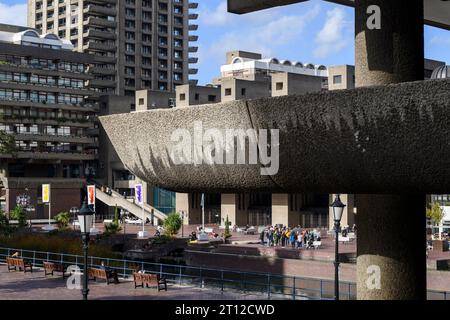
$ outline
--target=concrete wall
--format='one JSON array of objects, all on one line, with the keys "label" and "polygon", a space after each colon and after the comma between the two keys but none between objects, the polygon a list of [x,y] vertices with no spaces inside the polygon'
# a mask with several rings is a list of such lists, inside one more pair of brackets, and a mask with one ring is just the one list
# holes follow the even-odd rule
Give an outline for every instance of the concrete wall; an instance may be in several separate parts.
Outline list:
[{"label": "concrete wall", "polygon": [[175,94],[170,92],[147,90],[136,90],[136,96],[135,101],[136,111],[143,111],[152,109],[171,108],[171,99],[175,104]]},{"label": "concrete wall", "polygon": [[[355,67],[348,65],[343,65],[339,66],[332,66],[328,68],[329,75],[328,78],[328,90],[334,90],[351,89],[355,88]],[[340,75],[341,83],[335,83],[338,76]]]},{"label": "concrete wall", "polygon": [[272,75],[272,81],[271,85],[272,89],[272,96],[279,96],[297,94],[302,94],[310,92],[317,92],[322,90],[323,82],[325,79],[320,77],[297,74],[283,73],[276,73]]},{"label": "concrete wall", "polygon": [[271,97],[271,84],[269,80],[263,81],[250,81],[239,79],[235,79],[232,78],[228,79],[223,79],[221,89],[221,99],[223,102],[239,100],[244,99],[254,99],[267,97]]},{"label": "concrete wall", "polygon": [[208,86],[181,85],[176,87],[176,107],[186,107],[194,105],[198,105],[212,103],[216,103],[221,101],[221,93],[220,88],[216,87]]}]

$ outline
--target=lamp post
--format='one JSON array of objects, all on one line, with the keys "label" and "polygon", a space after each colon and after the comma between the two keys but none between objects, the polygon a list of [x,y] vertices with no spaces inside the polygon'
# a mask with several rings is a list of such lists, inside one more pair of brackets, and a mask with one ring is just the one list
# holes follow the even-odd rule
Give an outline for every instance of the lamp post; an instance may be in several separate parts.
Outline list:
[{"label": "lamp post", "polygon": [[81,208],[78,213],[78,218],[80,226],[80,230],[82,235],[84,256],[84,273],[82,294],[83,296],[83,300],[87,300],[88,292],[89,292],[88,285],[88,252],[90,231],[93,221],[93,217],[94,211],[89,207],[87,203],[86,197]]},{"label": "lamp post", "polygon": [[75,217],[78,216],[79,212],[79,209],[76,207],[72,207],[70,210],[70,214],[72,215],[73,219],[72,226],[73,224],[73,228],[75,231]]},{"label": "lamp post", "polygon": [[330,206],[333,210],[335,234],[335,259],[334,263],[335,269],[335,300],[339,300],[339,263],[338,238],[340,226],[340,222],[342,217],[343,211],[346,205],[341,202],[340,198],[340,194],[336,194],[336,197],[334,201]]}]

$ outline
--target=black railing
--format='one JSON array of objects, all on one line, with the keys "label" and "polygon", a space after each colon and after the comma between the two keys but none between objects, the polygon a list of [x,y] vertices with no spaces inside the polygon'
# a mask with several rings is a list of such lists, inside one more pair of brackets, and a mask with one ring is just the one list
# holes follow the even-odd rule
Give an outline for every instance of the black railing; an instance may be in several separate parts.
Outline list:
[{"label": "black railing", "polygon": [[[132,279],[134,271],[138,269],[157,274],[166,279],[170,283],[182,286],[186,285],[204,288],[218,289],[222,292],[235,292],[249,294],[260,295],[265,298],[281,298],[295,300],[299,299],[330,300],[334,298],[334,280],[288,276],[266,273],[249,272],[226,269],[219,269],[179,265],[175,265],[118,259],[96,257],[90,256],[88,262],[90,267],[100,267],[102,261],[110,268],[115,270],[119,276],[125,279]],[[65,265],[76,265],[82,269],[84,258],[80,255],[9,248],[0,247],[0,263],[6,263],[6,258],[18,251],[19,256],[28,261],[36,268],[43,267],[43,261],[59,263]],[[340,299],[345,300],[351,300],[356,299],[356,283],[343,281],[340,284]],[[450,300],[450,292],[428,290],[428,300]]]}]

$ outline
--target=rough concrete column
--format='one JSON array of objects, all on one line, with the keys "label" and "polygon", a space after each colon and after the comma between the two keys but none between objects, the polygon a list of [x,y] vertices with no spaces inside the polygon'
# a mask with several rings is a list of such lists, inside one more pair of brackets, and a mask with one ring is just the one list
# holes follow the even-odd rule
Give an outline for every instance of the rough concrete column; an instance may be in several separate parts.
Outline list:
[{"label": "rough concrete column", "polygon": [[221,196],[221,212],[222,224],[225,225],[225,222],[228,215],[229,222],[231,223],[231,227],[238,223],[237,222],[237,215],[236,198],[236,194],[226,194],[222,193]]},{"label": "rough concrete column", "polygon": [[[426,200],[424,195],[358,195],[358,208],[357,223],[358,227],[357,266],[357,298],[367,300],[399,300],[426,299],[426,259],[425,208]],[[380,275],[378,288],[378,275]]]},{"label": "rough concrete column", "polygon": [[294,222],[294,213],[289,211],[289,194],[272,194],[272,225],[281,224],[292,227],[298,225],[299,222],[297,217]]},{"label": "rough concrete column", "polygon": [[[358,206],[357,225],[358,229],[357,260],[357,299],[426,299],[426,268],[425,245],[425,195],[357,195]],[[424,34],[423,25],[424,15],[423,0],[357,0],[355,4],[355,78],[357,87],[387,84],[420,80],[424,79]],[[369,289],[367,285],[369,266],[381,267],[381,289]],[[380,29],[369,29],[368,24],[369,17],[376,15],[379,7]]]},{"label": "rough concrete column", "polygon": [[[424,76],[424,31],[423,27],[424,15],[423,0],[357,0],[355,4],[355,74],[357,87],[422,80]],[[367,19],[373,15],[373,11],[367,14],[368,8],[373,5],[380,7],[381,24],[380,29],[368,29]]]},{"label": "rough concrete column", "polygon": [[184,217],[183,224],[188,226],[189,222],[189,208],[190,210],[189,203],[189,194],[187,193],[176,193],[176,212],[180,212],[183,211],[184,213]]}]

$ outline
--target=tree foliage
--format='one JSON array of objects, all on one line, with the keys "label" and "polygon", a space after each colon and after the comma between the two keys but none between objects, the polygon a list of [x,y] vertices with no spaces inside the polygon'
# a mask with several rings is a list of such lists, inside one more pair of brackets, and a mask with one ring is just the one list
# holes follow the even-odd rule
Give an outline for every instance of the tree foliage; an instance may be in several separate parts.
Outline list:
[{"label": "tree foliage", "polygon": [[61,230],[65,230],[68,228],[70,219],[70,216],[68,212],[59,212],[55,217],[55,219],[58,225],[58,228]]},{"label": "tree foliage", "polygon": [[118,208],[119,207],[115,206],[114,213],[114,218],[112,222],[104,225],[105,229],[105,230],[104,234],[107,235],[107,236],[116,234],[122,230],[122,229],[119,223],[119,213]]},{"label": "tree foliage", "polygon": [[18,225],[19,227],[23,227],[27,225],[26,219],[26,215],[25,210],[22,206],[16,206],[10,213],[10,217],[13,219],[18,221]]},{"label": "tree foliage", "polygon": [[14,136],[11,135],[2,130],[0,130],[0,154],[10,154],[14,155],[17,151],[16,144]]},{"label": "tree foliage", "polygon": [[430,207],[426,209],[426,217],[434,224],[435,224],[439,225],[441,222],[444,216],[444,211],[441,207],[438,202],[433,202]]},{"label": "tree foliage", "polygon": [[177,234],[180,229],[182,225],[182,220],[180,216],[180,214],[173,212],[168,215],[164,222],[164,227],[165,233],[169,236],[173,236]]}]

